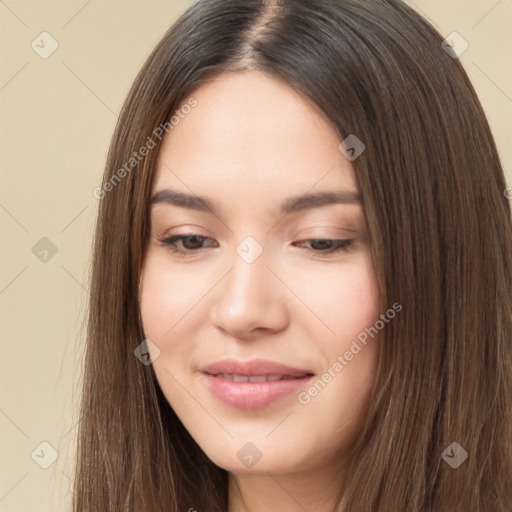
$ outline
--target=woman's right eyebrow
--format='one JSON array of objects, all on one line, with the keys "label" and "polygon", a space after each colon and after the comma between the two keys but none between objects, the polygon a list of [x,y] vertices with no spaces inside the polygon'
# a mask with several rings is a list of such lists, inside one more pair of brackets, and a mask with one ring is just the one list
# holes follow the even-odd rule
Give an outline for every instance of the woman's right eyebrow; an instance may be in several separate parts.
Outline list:
[{"label": "woman's right eyebrow", "polygon": [[[299,196],[291,197],[286,199],[281,206],[280,213],[287,214],[308,209],[337,204],[362,205],[361,195],[356,191],[348,190],[341,190],[339,191],[326,191],[306,194]],[[213,200],[200,196],[190,194],[167,188],[156,191],[151,200],[151,205],[162,204],[167,204],[179,207],[218,214],[218,208]]]},{"label": "woman's right eyebrow", "polygon": [[166,188],[158,191],[154,194],[151,200],[151,205],[160,204],[167,204],[185,208],[209,212],[216,213],[216,208],[211,200],[200,196],[189,194]]}]

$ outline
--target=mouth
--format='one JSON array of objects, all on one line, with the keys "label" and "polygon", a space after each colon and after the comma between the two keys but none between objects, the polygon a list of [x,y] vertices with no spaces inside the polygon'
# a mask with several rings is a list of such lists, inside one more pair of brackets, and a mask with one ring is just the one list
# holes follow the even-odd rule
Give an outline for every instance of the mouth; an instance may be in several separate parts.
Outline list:
[{"label": "mouth", "polygon": [[309,374],[305,374],[302,376],[278,375],[266,375],[250,376],[244,375],[222,374],[215,374],[211,376],[219,378],[236,382],[273,382],[282,380],[301,379]]},{"label": "mouth", "polygon": [[270,361],[256,360],[244,362],[231,359],[218,362],[206,367],[202,371],[207,386],[215,397],[225,403],[237,408],[246,409],[255,409],[262,408],[279,399],[294,392],[298,392],[315,376],[312,372]]}]

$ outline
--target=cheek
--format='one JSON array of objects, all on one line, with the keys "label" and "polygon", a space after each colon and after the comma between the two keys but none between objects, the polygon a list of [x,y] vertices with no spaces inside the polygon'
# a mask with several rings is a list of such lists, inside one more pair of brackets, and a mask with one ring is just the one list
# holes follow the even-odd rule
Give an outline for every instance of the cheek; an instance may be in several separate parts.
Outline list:
[{"label": "cheek", "polygon": [[188,343],[179,343],[181,329],[186,325],[190,329],[190,318],[194,312],[191,308],[193,303],[197,302],[197,293],[192,286],[186,287],[178,272],[169,270],[163,262],[149,252],[145,263],[140,286],[140,311],[144,335],[156,345],[160,352],[153,365],[154,370],[163,390],[166,395],[173,382],[166,372],[175,375],[176,371],[175,365],[177,361],[188,359],[193,349],[193,336],[188,336]]},{"label": "cheek", "polygon": [[160,351],[158,357],[153,360],[153,369],[162,391],[171,405],[175,408],[188,399],[186,394],[182,395],[178,382],[184,382],[186,366],[183,362],[189,362],[193,357],[198,337],[194,335],[194,326],[198,325],[197,318],[201,313],[198,298],[205,294],[197,279],[191,281],[189,276],[175,268],[170,269],[165,259],[149,250],[146,259],[141,279],[140,294],[140,311],[144,335],[156,345]]},{"label": "cheek", "polygon": [[377,318],[379,313],[378,304],[379,295],[372,275],[369,267],[363,266],[359,272],[348,275],[341,286],[344,288],[340,291],[340,298],[337,309],[335,308],[330,311],[335,327],[336,333],[344,339],[348,338],[353,339],[368,327],[374,323]]},{"label": "cheek", "polygon": [[346,265],[334,265],[316,272],[310,272],[296,282],[301,286],[297,290],[297,294],[301,297],[318,319],[318,340],[328,340],[325,347],[330,354],[332,349],[341,350],[347,342],[355,337],[366,328],[374,323],[379,314],[379,295],[369,257],[365,256],[353,261]]},{"label": "cheek", "polygon": [[[318,276],[313,276],[308,287],[303,289],[304,293],[309,290],[309,299],[322,322],[317,322],[316,332],[317,348],[322,351],[324,373],[319,376],[319,380],[303,394],[301,402],[314,416],[323,415],[329,431],[342,424],[351,428],[354,435],[366,411],[368,394],[373,384],[376,370],[379,347],[378,333],[371,329],[379,318],[379,294],[369,258],[364,258],[341,269],[337,267],[330,276],[324,275],[320,281]],[[323,282],[323,286],[319,287],[318,282]],[[329,415],[325,416],[325,411],[329,411]]]},{"label": "cheek", "polygon": [[155,254],[150,250],[147,255],[141,280],[140,295],[140,303],[141,315],[145,333],[148,338],[154,337],[155,341],[160,343],[167,339],[171,339],[174,333],[179,330],[183,323],[190,325],[191,320],[200,308],[198,302],[199,298],[205,294],[205,284],[196,271],[194,275],[175,267],[170,268],[165,256]]},{"label": "cheek", "polygon": [[329,346],[329,368],[336,361],[340,362],[339,355],[344,369],[338,374],[343,377],[338,381],[337,386],[343,387],[343,381],[346,388],[340,390],[341,394],[350,389],[356,394],[363,396],[367,393],[373,381],[375,373],[379,348],[378,333],[372,329],[379,317],[379,295],[369,259],[361,263],[358,271],[346,276],[340,292],[340,300],[337,306],[330,311],[332,321],[336,335],[337,342]]}]

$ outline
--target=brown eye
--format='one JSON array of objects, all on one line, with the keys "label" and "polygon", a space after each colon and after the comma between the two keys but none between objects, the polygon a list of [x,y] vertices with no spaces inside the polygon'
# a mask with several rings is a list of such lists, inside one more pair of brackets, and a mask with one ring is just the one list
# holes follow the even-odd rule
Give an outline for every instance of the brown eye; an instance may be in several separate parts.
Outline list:
[{"label": "brown eye", "polygon": [[311,247],[307,247],[306,249],[317,253],[324,254],[331,254],[340,251],[347,250],[348,248],[354,240],[348,240],[326,239],[310,239],[299,243],[302,244],[310,244]]},{"label": "brown eye", "polygon": [[[177,235],[165,238],[159,240],[166,248],[172,252],[184,255],[188,255],[202,248],[204,241],[214,241],[210,238],[195,234],[189,234],[187,235]],[[176,243],[181,243],[181,247]]]}]

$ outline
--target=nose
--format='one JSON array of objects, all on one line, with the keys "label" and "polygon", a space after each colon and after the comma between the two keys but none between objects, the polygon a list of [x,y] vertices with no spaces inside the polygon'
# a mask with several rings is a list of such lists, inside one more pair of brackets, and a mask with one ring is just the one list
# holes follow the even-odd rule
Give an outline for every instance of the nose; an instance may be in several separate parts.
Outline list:
[{"label": "nose", "polygon": [[233,256],[231,269],[214,290],[214,303],[211,310],[211,320],[214,326],[236,338],[245,339],[267,336],[285,329],[289,322],[288,299],[288,291],[282,281],[277,277],[270,258],[264,250],[261,255],[253,262],[249,263],[237,254]]}]

